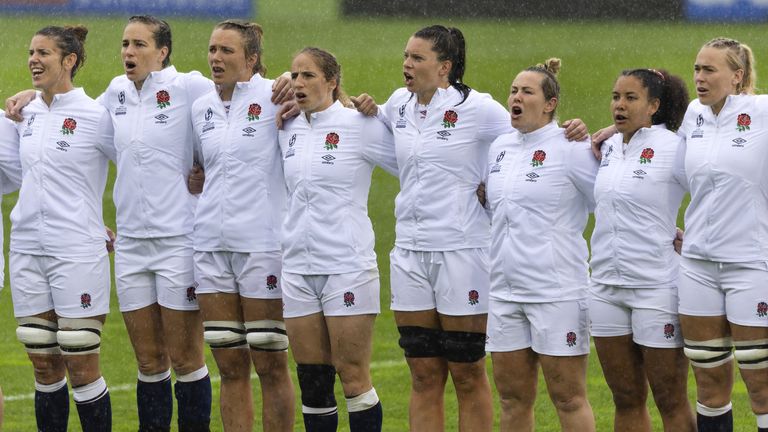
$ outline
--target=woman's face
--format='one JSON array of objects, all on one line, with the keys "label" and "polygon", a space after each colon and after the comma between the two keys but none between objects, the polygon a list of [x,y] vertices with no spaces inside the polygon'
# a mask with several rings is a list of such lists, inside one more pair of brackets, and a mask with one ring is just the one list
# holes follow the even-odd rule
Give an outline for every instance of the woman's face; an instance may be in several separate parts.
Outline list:
[{"label": "woman's face", "polygon": [[450,71],[451,65],[450,61],[442,61],[438,60],[438,54],[432,49],[433,45],[430,40],[415,37],[411,36],[408,41],[404,53],[403,72],[405,81],[405,85],[409,91],[418,95],[425,94],[432,94],[439,87],[444,87],[448,82],[448,75]]},{"label": "woman's face", "polygon": [[658,110],[660,101],[656,99],[649,100],[648,90],[642,84],[641,80],[634,76],[620,76],[615,83],[612,95],[611,111],[617,131],[624,135],[626,143],[637,130],[643,127],[650,127],[652,124],[652,116]]},{"label": "woman's face", "polygon": [[718,113],[724,104],[727,96],[736,93],[737,86],[742,81],[744,70],[732,70],[727,61],[727,51],[723,49],[711,47],[703,47],[697,55],[694,67],[694,80],[697,96],[702,104],[712,107],[714,112]]},{"label": "woman's face", "polygon": [[57,45],[55,39],[42,35],[35,35],[30,42],[28,63],[28,67],[31,73],[33,86],[39,90],[46,91],[54,89],[63,83],[71,83],[70,72],[76,60],[76,54],[71,54],[62,58],[61,52]]},{"label": "woman's face", "polygon": [[307,114],[322,111],[333,104],[333,92],[336,87],[336,80],[327,80],[322,71],[312,56],[306,53],[301,53],[294,58],[291,69],[292,86],[296,100],[301,110]]},{"label": "woman's face", "polygon": [[512,126],[520,132],[525,133],[534,131],[546,125],[551,119],[551,114],[557,106],[557,99],[553,98],[549,100],[545,99],[541,84],[544,78],[542,74],[532,71],[523,71],[518,74],[512,83],[508,100],[508,104]]},{"label": "woman's face", "polygon": [[153,35],[153,30],[151,26],[138,22],[132,22],[127,25],[124,30],[122,42],[121,56],[127,78],[133,82],[141,84],[146,79],[150,72],[158,71],[163,69],[163,61],[168,53],[167,47],[157,48]]},{"label": "woman's face", "polygon": [[209,41],[208,56],[208,62],[211,69],[212,79],[216,85],[233,86],[235,83],[248,81],[252,76],[252,69],[256,62],[257,57],[255,55],[250,58],[245,57],[244,42],[241,34],[235,30],[218,28],[213,31]]}]

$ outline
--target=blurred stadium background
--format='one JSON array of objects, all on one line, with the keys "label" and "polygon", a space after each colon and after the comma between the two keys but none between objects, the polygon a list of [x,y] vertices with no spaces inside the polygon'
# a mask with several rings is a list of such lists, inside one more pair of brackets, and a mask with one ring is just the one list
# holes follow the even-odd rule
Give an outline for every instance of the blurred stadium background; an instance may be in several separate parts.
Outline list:
[{"label": "blurred stadium background", "polygon": [[[258,0],[160,0],[152,2],[121,0],[0,0],[0,51],[4,56],[0,71],[0,101],[31,85],[26,63],[28,43],[35,31],[43,26],[82,23],[91,28],[86,45],[88,60],[75,79],[94,98],[104,90],[111,78],[122,73],[119,51],[122,29],[128,16],[135,13],[153,13],[170,21],[174,35],[172,62],[181,71],[198,70],[209,76],[206,58],[208,36],[214,24],[223,17],[254,18],[265,30],[264,62],[271,78],[288,69],[292,55],[307,44],[334,51],[343,66],[343,85],[352,96],[366,91],[382,103],[394,89],[402,85],[401,61],[403,48],[409,35],[426,24],[441,23],[461,28],[467,40],[468,64],[465,82],[505,104],[511,80],[519,70],[553,56],[562,57],[560,119],[583,118],[592,131],[611,123],[608,107],[613,80],[622,69],[637,67],[665,68],[685,78],[692,94],[692,64],[700,45],[715,36],[730,36],[751,45],[758,59],[758,77],[767,72],[760,60],[766,54],[768,6],[766,0],[473,0],[389,0],[381,3],[362,0]],[[377,236],[377,250],[382,279],[382,313],[376,324],[373,377],[384,406],[384,431],[406,431],[409,375],[400,350],[389,304],[388,253],[394,242],[393,200],[398,188],[397,180],[377,170],[370,195],[369,210]],[[15,340],[15,325],[6,275],[5,288],[0,294],[0,381],[5,397],[5,431],[34,431],[32,368],[21,345]],[[114,295],[111,312],[104,330],[103,371],[111,390],[115,431],[129,431],[137,429],[135,397],[136,366]],[[589,369],[589,393],[600,431],[611,430],[613,411],[609,394],[594,354]],[[754,431],[745,388],[739,380],[734,393],[736,431]],[[538,430],[551,432],[560,428],[542,382],[536,407]],[[446,394],[447,430],[455,430],[455,399],[449,384]],[[2,210],[6,241],[4,251],[7,258],[8,215],[17,198],[14,193],[3,198]],[[111,180],[104,198],[105,222],[114,227]],[[221,430],[218,409],[218,385],[214,383],[213,431]],[[73,404],[69,430],[80,431]],[[219,374],[210,355],[208,364],[215,382]],[[662,430],[658,416],[653,409],[654,430]],[[254,379],[255,399],[260,409],[258,380]],[[304,430],[298,410],[296,430]],[[340,430],[348,430],[343,411]],[[261,430],[258,413],[255,430]],[[694,397],[692,376],[690,394]]]}]

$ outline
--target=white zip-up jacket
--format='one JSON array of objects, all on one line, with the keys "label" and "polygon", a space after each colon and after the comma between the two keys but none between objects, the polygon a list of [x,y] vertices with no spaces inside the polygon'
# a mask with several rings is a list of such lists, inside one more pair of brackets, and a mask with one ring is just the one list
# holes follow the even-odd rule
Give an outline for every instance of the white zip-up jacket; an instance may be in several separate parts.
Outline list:
[{"label": "white zip-up jacket", "polygon": [[672,245],[676,232],[676,221],[682,199],[688,187],[683,165],[684,139],[663,127],[640,128],[632,137],[624,150],[623,135],[619,133],[608,139],[602,146],[603,156],[595,183],[595,226],[591,240],[591,279],[598,283],[623,287],[648,288],[674,286],[678,274],[679,258]]},{"label": "white zip-up jacket", "polygon": [[739,95],[727,97],[725,104],[717,117],[712,113],[711,108],[695,100],[689,105],[681,130],[686,139],[685,170],[690,187],[691,199],[685,215],[686,230],[682,254],[686,257],[721,262],[747,262],[768,260],[768,96]]},{"label": "white zip-up jacket", "polygon": [[389,124],[394,133],[401,189],[395,201],[396,225],[396,246],[404,249],[422,251],[446,251],[470,248],[487,248],[490,243],[490,231],[488,215],[478,201],[476,191],[485,174],[486,160],[490,143],[500,135],[513,132],[508,112],[487,94],[472,91],[462,104],[462,94],[452,87],[437,90],[430,103],[428,113],[421,126],[417,127],[417,98],[404,88],[396,90],[387,102],[379,108],[380,118]]},{"label": "white zip-up jacket", "polygon": [[228,113],[217,92],[208,93],[193,104],[192,119],[200,157],[205,170],[205,186],[196,207],[194,233],[194,245],[196,251],[224,251],[248,253],[280,250],[280,231],[285,212],[285,189],[275,116],[278,107],[270,101],[272,81],[255,74],[249,82],[237,83]]},{"label": "white zip-up jacket", "polygon": [[117,226],[120,235],[136,238],[148,238],[167,237],[188,234],[193,231],[194,198],[187,190],[187,177],[193,162],[193,135],[190,115],[192,103],[202,95],[215,89],[213,83],[196,72],[190,73],[179,73],[172,65],[162,70],[150,73],[139,92],[133,83],[125,75],[114,78],[105,93],[98,100],[109,110],[115,129],[115,145],[117,152],[117,175],[114,188]]},{"label": "white zip-up jacket", "polygon": [[55,95],[50,107],[45,104],[40,93],[23,111],[24,120],[16,126],[20,139],[20,154],[23,178],[19,197],[10,217],[12,224],[10,250],[20,253],[74,259],[91,259],[106,254],[105,243],[107,239],[102,214],[102,198],[106,183],[109,159],[114,157],[112,122],[107,111],[79,87],[66,93]]},{"label": "white zip-up jacket", "polygon": [[598,164],[591,152],[589,141],[573,143],[567,141],[563,130],[554,122],[528,134],[516,132],[499,137],[491,146],[488,156],[487,173],[487,201],[492,214],[491,279],[490,296],[501,300],[529,303],[578,300],[586,297],[588,284],[588,251],[583,232],[594,204],[593,193]]},{"label": "white zip-up jacket", "polygon": [[377,264],[374,249],[374,233],[367,212],[368,197],[373,167],[378,165],[394,175],[398,171],[391,131],[381,122],[344,107],[337,101],[326,110],[311,114],[311,124],[303,113],[287,123],[279,135],[286,184],[288,192],[288,212],[283,224],[283,270],[290,273],[310,275],[340,274],[375,268]]}]

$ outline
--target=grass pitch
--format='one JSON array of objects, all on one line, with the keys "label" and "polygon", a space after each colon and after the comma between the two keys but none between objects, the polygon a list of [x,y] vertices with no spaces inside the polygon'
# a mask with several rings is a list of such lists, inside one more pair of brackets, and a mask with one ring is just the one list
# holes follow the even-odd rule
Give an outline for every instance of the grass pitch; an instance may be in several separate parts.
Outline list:
[{"label": "grass pitch", "polygon": [[[402,85],[401,64],[403,47],[409,35],[426,24],[443,23],[460,27],[467,38],[468,66],[465,81],[480,91],[490,93],[504,105],[510,84],[517,71],[553,56],[562,58],[560,119],[581,118],[594,130],[610,123],[609,104],[613,81],[622,69],[638,67],[665,68],[686,78],[691,90],[692,64],[701,43],[720,35],[736,38],[752,46],[759,60],[768,47],[765,25],[735,25],[608,22],[520,21],[494,20],[472,21],[437,19],[348,19],[338,16],[335,0],[295,1],[261,0],[257,20],[265,28],[265,61],[271,78],[289,68],[292,55],[307,44],[334,51],[343,66],[343,85],[349,94],[369,93],[382,103],[394,89]],[[377,237],[377,247],[382,283],[382,314],[377,320],[373,361],[373,378],[384,407],[384,431],[407,431],[409,375],[397,342],[397,334],[389,304],[388,253],[394,243],[393,199],[398,189],[397,180],[377,169],[370,196],[369,210]],[[0,69],[0,100],[31,86],[26,64],[28,44],[34,32],[45,25],[83,23],[91,29],[86,46],[88,59],[75,82],[94,98],[104,90],[112,77],[123,73],[118,51],[125,18],[0,16],[0,25],[4,32],[0,45],[5,58]],[[6,398],[5,431],[26,431],[35,430],[32,369],[21,344],[17,343],[9,289],[0,292],[0,383]],[[111,390],[115,431],[131,431],[137,428],[135,396],[136,368],[128,339],[113,295],[112,310],[104,330],[102,369]],[[198,70],[209,76],[206,58],[208,36],[215,22],[165,17],[172,25],[174,36],[172,61],[180,71]],[[613,410],[610,394],[604,382],[595,354],[591,356],[587,388],[600,431],[611,430]],[[744,385],[739,380],[734,393],[734,414],[737,431],[753,431],[754,425]],[[560,429],[542,380],[536,407],[538,431],[551,431]],[[214,382],[213,430],[221,430],[218,401],[218,373],[210,354],[208,363]],[[446,394],[447,430],[456,430],[456,399],[449,384]],[[111,180],[104,198],[105,222],[114,227]],[[2,202],[7,254],[8,215],[17,197],[9,194]],[[71,407],[70,430],[80,431],[73,403]],[[253,379],[257,414],[260,410],[259,380]],[[660,418],[652,407],[654,430],[661,430]],[[342,411],[340,430],[348,430],[346,416]],[[337,384],[337,398],[343,411],[343,397]],[[298,410],[296,430],[304,430]],[[767,70],[758,62],[758,77]],[[255,430],[261,430],[258,413]],[[692,376],[690,394],[694,396]]]}]

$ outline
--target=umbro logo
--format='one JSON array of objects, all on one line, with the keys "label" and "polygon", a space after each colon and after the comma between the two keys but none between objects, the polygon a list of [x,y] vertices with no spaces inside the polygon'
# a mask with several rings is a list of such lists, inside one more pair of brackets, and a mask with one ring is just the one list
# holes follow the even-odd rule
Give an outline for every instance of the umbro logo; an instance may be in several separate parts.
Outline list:
[{"label": "umbro logo", "polygon": [[59,141],[55,144],[57,145],[57,149],[62,151],[66,152],[67,150],[70,146],[67,142],[62,140],[63,141]]},{"label": "umbro logo", "polygon": [[331,165],[335,164],[332,162],[336,159],[333,155],[329,154],[327,154],[321,157],[324,161],[323,164],[327,164]]},{"label": "umbro logo", "polygon": [[632,171],[635,175],[631,178],[644,179],[644,176],[648,174],[644,171],[640,169],[636,170]]},{"label": "umbro logo", "polygon": [[451,133],[445,130],[441,130],[436,133],[440,136],[436,139],[442,140],[446,140],[447,142],[448,138],[447,137],[451,136]]},{"label": "umbro logo", "polygon": [[159,114],[153,117],[156,119],[156,124],[166,124],[169,118],[167,115],[163,114]]},{"label": "umbro logo", "polygon": [[255,136],[253,135],[256,131],[257,130],[249,126],[241,130],[244,132],[243,136],[251,137]]},{"label": "umbro logo", "polygon": [[737,138],[732,140],[733,144],[734,142],[733,147],[744,147],[744,144],[748,141],[740,137]]},{"label": "umbro logo", "polygon": [[533,182],[537,182],[537,179],[541,176],[533,172],[529,172],[526,176],[528,179],[525,181]]}]

